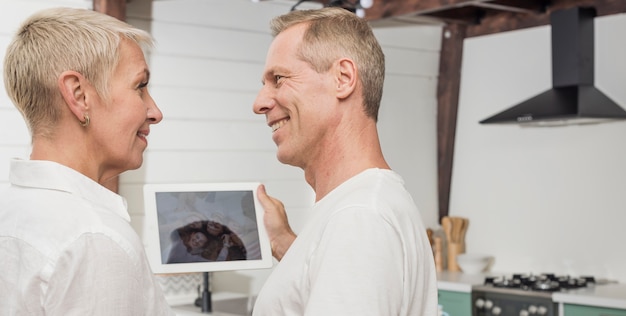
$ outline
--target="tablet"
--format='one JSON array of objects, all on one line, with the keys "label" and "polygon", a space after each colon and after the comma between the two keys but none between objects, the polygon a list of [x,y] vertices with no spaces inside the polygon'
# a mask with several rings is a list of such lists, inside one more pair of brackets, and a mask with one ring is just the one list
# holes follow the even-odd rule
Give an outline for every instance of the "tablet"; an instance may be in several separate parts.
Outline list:
[{"label": "tablet", "polygon": [[148,184],[144,186],[145,224],[146,252],[153,272],[158,274],[175,273],[207,272],[233,270],[270,268],[273,264],[270,245],[263,223],[263,210],[257,198],[256,191],[260,183],[252,182],[232,183]]}]

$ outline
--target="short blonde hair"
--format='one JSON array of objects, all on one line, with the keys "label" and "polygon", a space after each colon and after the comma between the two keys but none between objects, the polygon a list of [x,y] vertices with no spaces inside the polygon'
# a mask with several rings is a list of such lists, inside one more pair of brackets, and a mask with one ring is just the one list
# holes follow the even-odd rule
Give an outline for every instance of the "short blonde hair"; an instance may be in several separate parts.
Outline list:
[{"label": "short blonde hair", "polygon": [[360,76],[363,89],[364,109],[367,115],[377,121],[383,89],[385,70],[385,59],[380,45],[374,35],[372,30],[367,21],[342,8],[334,7],[329,7],[316,10],[298,10],[276,17],[269,24],[274,37],[288,28],[297,24],[306,23],[307,27],[298,53],[301,59],[307,62],[318,72],[324,72],[329,70],[334,61],[343,57],[347,57],[355,61]]},{"label": "short blonde hair", "polygon": [[60,117],[61,95],[57,85],[58,76],[63,72],[69,70],[77,71],[93,84],[100,95],[104,98],[108,98],[108,81],[119,61],[119,46],[123,37],[136,43],[145,50],[153,45],[152,37],[146,32],[107,15],[86,9],[66,8],[53,8],[37,12],[25,20],[19,28],[8,48],[4,62],[4,81],[7,92],[17,109],[21,112],[32,135],[50,136]]}]

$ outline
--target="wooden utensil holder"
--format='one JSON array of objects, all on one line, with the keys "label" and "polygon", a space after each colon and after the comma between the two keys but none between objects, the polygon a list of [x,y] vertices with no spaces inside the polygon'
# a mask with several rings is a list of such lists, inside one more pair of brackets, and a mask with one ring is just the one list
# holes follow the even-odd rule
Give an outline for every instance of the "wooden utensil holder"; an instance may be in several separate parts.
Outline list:
[{"label": "wooden utensil holder", "polygon": [[447,257],[448,269],[450,271],[460,271],[460,268],[457,262],[457,255],[463,253],[464,253],[464,244],[462,243],[448,242],[447,245],[447,249],[448,259]]},{"label": "wooden utensil holder", "polygon": [[434,254],[434,258],[436,270],[437,272],[441,272],[444,270],[443,249],[443,242],[441,237],[435,235],[434,239],[433,248]]}]

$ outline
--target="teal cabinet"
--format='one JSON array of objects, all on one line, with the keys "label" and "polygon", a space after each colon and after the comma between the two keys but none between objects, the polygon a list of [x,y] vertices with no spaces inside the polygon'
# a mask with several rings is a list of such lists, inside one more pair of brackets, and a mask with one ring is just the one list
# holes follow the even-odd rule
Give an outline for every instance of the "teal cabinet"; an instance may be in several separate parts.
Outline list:
[{"label": "teal cabinet", "polygon": [[578,305],[572,304],[564,304],[564,316],[626,316],[626,310],[609,308],[598,307]]},{"label": "teal cabinet", "polygon": [[456,291],[438,290],[439,305],[443,306],[443,311],[450,316],[471,316],[471,293],[455,292]]}]

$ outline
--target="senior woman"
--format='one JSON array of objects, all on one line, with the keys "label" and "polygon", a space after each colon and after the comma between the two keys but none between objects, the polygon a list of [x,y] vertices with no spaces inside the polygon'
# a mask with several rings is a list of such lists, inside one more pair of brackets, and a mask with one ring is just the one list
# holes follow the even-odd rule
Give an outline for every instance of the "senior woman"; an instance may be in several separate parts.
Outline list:
[{"label": "senior woman", "polygon": [[151,125],[161,122],[162,114],[147,90],[150,74],[143,51],[152,45],[152,39],[147,33],[106,15],[83,9],[55,8],[35,13],[22,24],[8,48],[4,63],[4,82],[9,96],[24,118],[32,136],[32,152],[29,160],[12,160],[10,166],[10,185],[0,196],[0,315],[172,315],[158,283],[151,272],[142,243],[129,224],[130,219],[124,198],[100,185],[127,170],[141,167]]}]

